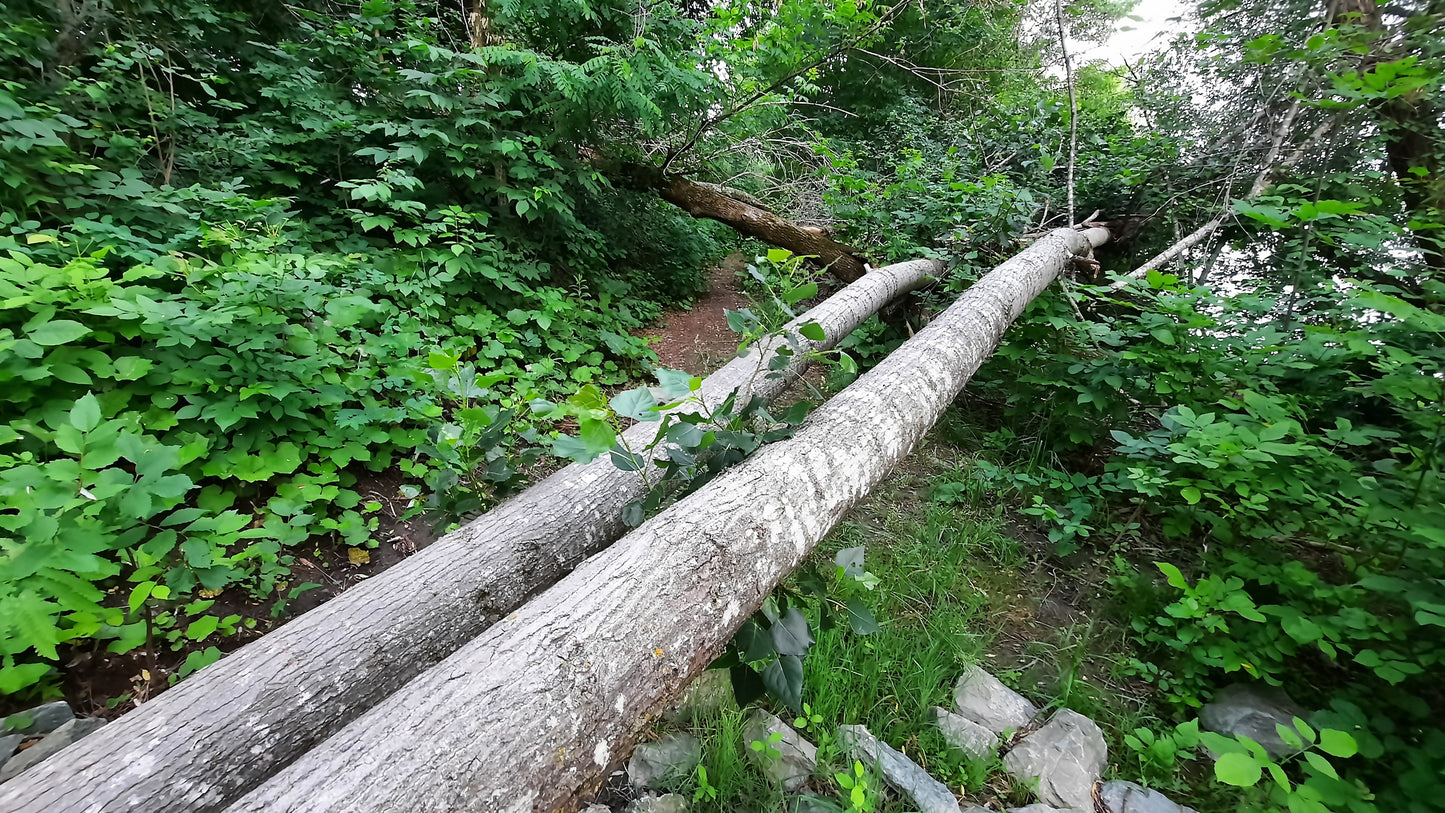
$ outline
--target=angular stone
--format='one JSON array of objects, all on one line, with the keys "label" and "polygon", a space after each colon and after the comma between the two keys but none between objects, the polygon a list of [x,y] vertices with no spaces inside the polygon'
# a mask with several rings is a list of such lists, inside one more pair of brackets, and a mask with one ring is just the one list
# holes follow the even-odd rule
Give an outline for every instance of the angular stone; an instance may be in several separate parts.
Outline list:
[{"label": "angular stone", "polygon": [[678,794],[670,794],[659,796],[645,796],[630,803],[626,809],[626,813],[688,813],[689,807],[685,798]]},{"label": "angular stone", "polygon": [[98,718],[82,718],[71,720],[48,734],[38,742],[0,766],[0,783],[4,782],[98,729],[105,724],[106,720]]},{"label": "angular stone", "polygon": [[701,744],[697,737],[689,733],[679,732],[655,742],[645,743],[637,746],[627,764],[628,781],[635,787],[656,787],[663,783],[684,777],[692,773],[701,760]]},{"label": "angular stone", "polygon": [[[795,791],[806,784],[817,764],[817,748],[781,720],[761,709],[754,708],[749,714],[743,730],[743,740],[749,760],[758,765],[765,776],[772,782],[780,785],[785,791]],[[753,750],[752,742],[763,742],[763,751]],[[776,742],[770,741],[775,733],[782,737]]]},{"label": "angular stone", "polygon": [[815,796],[809,795],[799,795],[786,798],[784,802],[784,810],[788,813],[835,813],[839,809],[835,804],[827,802]]},{"label": "angular stone", "polygon": [[957,800],[946,786],[934,779],[922,768],[902,754],[876,738],[862,725],[844,725],[837,728],[838,738],[851,758],[880,771],[888,783],[910,798],[921,813],[961,813]]},{"label": "angular stone", "polygon": [[607,806],[599,804],[595,804],[587,807],[580,811],[579,813],[611,813],[611,810]]},{"label": "angular stone", "polygon": [[1041,803],[1036,803],[1024,807],[1012,808],[1007,808],[1007,813],[1086,813],[1084,811],[1073,808],[1057,808]]},{"label": "angular stone", "polygon": [[1002,734],[1006,731],[1018,730],[1027,725],[1038,712],[1037,708],[1026,699],[1006,686],[995,677],[977,667],[970,667],[955,685],[954,698],[958,714],[996,734]]},{"label": "angular stone", "polygon": [[971,760],[982,761],[989,759],[995,755],[999,746],[999,738],[987,728],[969,719],[939,707],[933,707],[936,723],[945,741],[951,746],[960,750]]},{"label": "angular stone", "polygon": [[1062,709],[1054,714],[1046,724],[1023,739],[1003,759],[1008,772],[1021,782],[1036,782],[1039,799],[1050,806],[1093,810],[1092,788],[1099,779],[1106,764],[1107,746],[1101,731],[1093,721],[1069,709]]},{"label": "angular stone", "polygon": [[1121,780],[1112,780],[1103,784],[1100,791],[1100,798],[1108,813],[1198,813],[1193,809],[1176,803],[1160,792],[1145,788],[1135,783]]},{"label": "angular stone", "polygon": [[[76,717],[71,708],[65,701],[54,701],[18,713],[5,718],[4,732],[28,735],[49,734]],[[19,724],[26,719],[30,721],[27,726]]]},{"label": "angular stone", "polygon": [[1307,718],[1308,712],[1297,704],[1283,691],[1275,687],[1233,684],[1220,691],[1200,712],[1200,722],[1204,729],[1229,736],[1245,736],[1260,744],[1271,755],[1278,758],[1300,750],[1285,743],[1275,727],[1282,724],[1293,729],[1293,717]]},{"label": "angular stone", "polygon": [[680,699],[663,716],[665,720],[676,723],[690,723],[713,716],[723,710],[737,708],[729,671],[724,669],[707,669],[687,687]]},{"label": "angular stone", "polygon": [[23,740],[24,736],[17,734],[0,736],[0,766],[3,766],[9,759]]}]

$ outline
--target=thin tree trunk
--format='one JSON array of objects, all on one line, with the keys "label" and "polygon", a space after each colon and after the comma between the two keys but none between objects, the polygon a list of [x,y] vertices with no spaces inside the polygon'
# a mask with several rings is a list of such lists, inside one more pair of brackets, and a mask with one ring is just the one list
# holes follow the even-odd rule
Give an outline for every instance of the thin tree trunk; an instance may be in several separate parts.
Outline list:
[{"label": "thin tree trunk", "polygon": [[[1410,227],[1427,266],[1437,274],[1445,274],[1445,239],[1438,224],[1445,210],[1445,171],[1440,162],[1442,140],[1438,109],[1423,89],[1416,89],[1404,95],[1375,100],[1370,106],[1384,138],[1387,161],[1396,177],[1410,221]],[[1433,18],[1434,26],[1417,18],[1411,22],[1421,23],[1402,38],[1385,27],[1376,0],[1344,0],[1336,9],[1332,22],[1336,25],[1357,25],[1378,35],[1372,50],[1360,67],[1361,73],[1371,69],[1381,61],[1401,58],[1399,43],[1403,41],[1408,47],[1414,31],[1436,31],[1445,10],[1440,3],[1433,4],[1423,15]]]},{"label": "thin tree trunk", "polygon": [[[502,618],[624,533],[623,508],[646,494],[639,474],[620,471],[605,457],[588,465],[573,464],[378,576],[364,582],[232,654],[0,788],[0,811],[62,813],[98,810],[214,811],[240,796]],[[826,350],[873,313],[942,269],[936,260],[918,260],[880,268],[826,300],[791,326],[814,320],[826,331],[824,342],[797,339],[806,347]],[[767,378],[767,361],[782,341],[775,338],[709,376],[699,394],[714,407],[737,388],[770,399],[788,386],[807,361],[795,354],[786,375]],[[625,435],[634,449],[646,446],[657,424],[640,424]]]},{"label": "thin tree trunk", "polygon": [[[1297,99],[1287,111],[1273,137],[1262,168],[1255,178],[1250,188],[1241,200],[1248,202],[1254,200],[1268,188],[1276,171],[1280,169],[1291,169],[1300,163],[1312,147],[1334,127],[1334,119],[1329,119],[1322,123],[1282,161],[1276,164],[1282,143],[1292,126],[1300,107]],[[1219,214],[1130,273],[1129,278],[1115,283],[1112,288],[1117,289],[1127,286],[1132,279],[1141,279],[1147,277],[1148,273],[1172,261],[1203,241],[1221,227],[1230,215],[1231,208],[1227,206]]]},{"label": "thin tree trunk", "polygon": [[858,250],[833,240],[826,231],[816,228],[799,226],[761,206],[749,196],[736,194],[724,187],[695,181],[679,176],[654,179],[653,185],[663,199],[681,208],[693,217],[711,219],[725,224],[745,235],[801,255],[815,257],[817,263],[845,282],[851,282],[863,276],[866,270],[865,263]]},{"label": "thin tree trunk", "polygon": [[914,449],[1026,306],[1056,278],[1069,260],[1108,240],[1107,229],[1056,230],[980,280],[948,310],[874,369],[816,411],[794,438],[770,446],[657,516],[362,716],[232,807],[231,813],[297,811],[573,811],[591,797],[656,713],[716,657],[737,628],[813,547],[900,461]]},{"label": "thin tree trunk", "polygon": [[1064,15],[1063,0],[1055,0],[1055,8],[1070,108],[1069,144],[1067,174],[1067,222],[1070,226],[1075,225],[1075,174],[1077,154],[1077,124],[1078,108],[1072,64],[1067,42],[1067,29]]}]

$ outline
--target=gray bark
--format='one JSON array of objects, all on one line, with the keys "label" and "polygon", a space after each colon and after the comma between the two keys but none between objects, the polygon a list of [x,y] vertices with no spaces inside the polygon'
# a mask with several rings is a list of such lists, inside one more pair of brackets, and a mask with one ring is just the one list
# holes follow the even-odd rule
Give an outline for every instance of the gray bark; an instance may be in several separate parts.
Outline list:
[{"label": "gray bark", "polygon": [[[646,495],[640,475],[620,471],[605,457],[586,465],[572,464],[375,578],[362,583],[221,660],[0,789],[0,811],[97,811],[101,810],[210,811],[221,809],[468,641],[627,531],[621,518],[624,506]],[[805,348],[828,349],[878,309],[942,270],[935,260],[917,260],[876,269],[805,314],[792,327],[809,319],[824,327],[825,341],[798,340]],[[798,354],[786,375],[770,379],[760,374],[781,339],[772,339],[708,377],[699,395],[715,406],[736,388],[770,399],[785,389],[807,361]],[[658,425],[644,423],[626,432],[633,449],[649,443]]]},{"label": "gray bark", "polygon": [[1051,283],[1069,258],[1107,240],[1107,229],[1056,230],[980,280],[943,314],[873,370],[818,409],[794,438],[772,444],[647,522],[385,700],[231,807],[231,813],[266,811],[574,811],[588,799],[654,716],[717,656],[736,629],[827,532],[916,446],[1030,301]]}]

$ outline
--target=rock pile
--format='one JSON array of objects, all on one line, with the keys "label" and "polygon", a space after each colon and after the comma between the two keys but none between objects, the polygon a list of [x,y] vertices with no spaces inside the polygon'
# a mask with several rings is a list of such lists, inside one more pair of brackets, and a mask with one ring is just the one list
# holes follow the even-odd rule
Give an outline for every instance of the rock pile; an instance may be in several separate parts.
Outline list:
[{"label": "rock pile", "polygon": [[7,781],[104,725],[106,720],[95,718],[77,718],[70,706],[63,701],[55,701],[7,717],[0,726],[0,783]]},{"label": "rock pile", "polygon": [[[945,741],[974,761],[990,761],[1002,752],[1002,766],[1016,781],[1034,790],[1039,802],[1010,810],[1006,813],[1197,813],[1157,792],[1127,781],[1100,781],[1107,762],[1107,745],[1099,726],[1080,713],[1064,708],[1044,717],[1037,707],[990,674],[974,666],[959,678],[954,690],[954,709],[935,707],[931,711]],[[829,808],[804,790],[817,767],[817,747],[778,717],[757,708],[750,710],[743,732],[749,760],[771,781],[791,794],[786,809],[800,813]],[[992,813],[986,808],[961,803],[951,790],[903,753],[887,745],[861,725],[841,725],[835,733],[847,756],[872,769],[890,786],[908,798],[920,813]],[[642,796],[628,805],[625,813],[685,813],[688,800],[676,794],[646,794],[694,771],[701,760],[701,745],[694,735],[681,733],[638,746],[627,766],[629,782]],[[1262,736],[1278,722],[1288,725],[1293,717],[1305,715],[1284,697],[1233,686],[1203,711],[1204,726],[1224,733]],[[596,805],[582,813],[602,813],[607,809]]]}]

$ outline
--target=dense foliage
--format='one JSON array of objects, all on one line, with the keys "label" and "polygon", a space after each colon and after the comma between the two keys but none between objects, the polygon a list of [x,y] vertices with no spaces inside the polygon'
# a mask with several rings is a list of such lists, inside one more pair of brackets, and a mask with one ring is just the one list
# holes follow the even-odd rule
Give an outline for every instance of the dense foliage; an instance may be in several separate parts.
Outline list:
[{"label": "dense foliage", "polygon": [[[970,388],[991,446],[1033,462],[1028,472],[982,459],[968,477],[1015,496],[1065,560],[1083,551],[1112,562],[1115,607],[1134,644],[1127,674],[1150,684],[1167,729],[1134,736],[1141,754],[1198,746],[1187,719],[1224,683],[1244,678],[1284,686],[1359,745],[1336,778],[1306,759],[1241,798],[1259,810],[1437,810],[1445,747],[1439,679],[1445,643],[1445,265],[1441,135],[1442,13],[1437,3],[1200,2],[1186,21],[1192,31],[1136,65],[1076,64],[1064,82],[1052,6],[937,0],[885,8],[865,1],[366,3],[101,0],[83,3],[11,2],[0,14],[0,692],[20,702],[56,692],[71,654],[91,650],[191,653],[182,673],[202,664],[255,619],[213,609],[226,592],[274,602],[296,593],[288,574],[298,552],[378,546],[377,483],[443,522],[483,509],[552,452],[576,458],[606,451],[625,418],[653,415],[647,389],[607,396],[652,370],[642,328],[663,306],[688,300],[728,236],[659,202],[636,169],[731,183],[885,261],[927,254],[948,260],[950,272],[925,303],[936,307],[1032,234],[1102,210],[1115,243],[1030,309]],[[1077,39],[1106,37],[1126,6],[1074,1],[1062,10]],[[731,455],[674,462],[688,478],[756,447],[758,406],[737,406]],[[907,326],[874,320],[843,344],[854,357],[876,359],[906,337]],[[1222,225],[1162,270],[1112,283],[1217,215]],[[777,648],[772,679],[799,706],[803,666]],[[759,312],[816,294],[788,279]],[[1142,769],[1137,778],[1178,783],[1171,751],[1166,770]],[[686,420],[665,424],[659,438],[697,432]],[[799,623],[785,602],[772,622]]]}]

